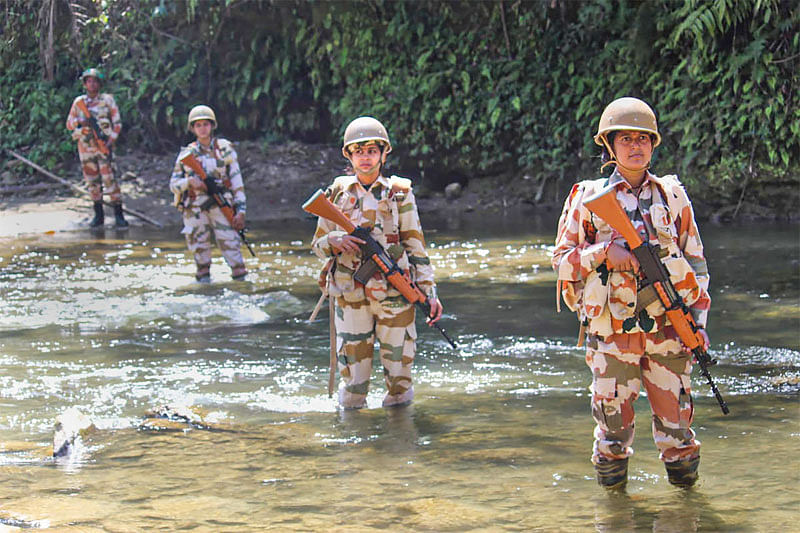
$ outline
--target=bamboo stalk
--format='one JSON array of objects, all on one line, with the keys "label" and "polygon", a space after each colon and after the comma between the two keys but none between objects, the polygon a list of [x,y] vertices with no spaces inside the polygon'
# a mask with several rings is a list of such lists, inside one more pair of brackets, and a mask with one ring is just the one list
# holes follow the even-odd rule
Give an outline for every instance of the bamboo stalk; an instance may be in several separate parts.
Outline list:
[{"label": "bamboo stalk", "polygon": [[[43,174],[69,187],[74,191],[81,195],[85,195],[86,191],[74,184],[58,176],[10,149],[5,149],[9,154]],[[143,214],[123,206],[122,208],[124,212],[136,217],[159,228],[163,228],[162,224],[155,220],[150,218]],[[103,204],[107,206],[113,207],[112,204],[103,200]]]}]

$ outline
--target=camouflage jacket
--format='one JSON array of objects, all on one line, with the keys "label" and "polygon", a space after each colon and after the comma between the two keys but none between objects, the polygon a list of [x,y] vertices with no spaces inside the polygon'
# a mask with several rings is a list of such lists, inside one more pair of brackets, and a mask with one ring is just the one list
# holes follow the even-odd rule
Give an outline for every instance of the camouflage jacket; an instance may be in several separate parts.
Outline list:
[{"label": "camouflage jacket", "polygon": [[88,152],[97,149],[90,126],[78,127],[78,123],[85,121],[87,117],[78,109],[77,102],[83,98],[91,114],[97,121],[101,131],[113,141],[117,139],[122,129],[119,110],[112,95],[105,93],[101,93],[95,98],[91,98],[87,95],[82,95],[75,98],[70,109],[66,122],[66,128],[72,132],[72,138],[78,141],[79,152]]},{"label": "camouflage jacket", "polygon": [[670,279],[686,303],[699,326],[705,327],[710,303],[708,291],[709,274],[691,203],[676,176],[658,177],[648,172],[637,194],[616,170],[608,179],[586,180],[573,186],[562,211],[551,265],[557,273],[560,293],[568,307],[577,313],[579,320],[588,322],[588,333],[604,337],[614,334],[661,331],[670,324],[660,303],[654,302],[637,312],[638,277],[631,271],[608,270],[605,251],[610,243],[624,244],[624,239],[606,223],[583,206],[583,201],[607,185],[616,184],[616,197],[639,233],[653,244],[658,244],[664,252],[662,260],[670,274]]},{"label": "camouflage jacket", "polygon": [[177,158],[170,180],[170,189],[174,195],[174,204],[181,210],[188,208],[200,208],[210,198],[204,193],[191,194],[187,180],[192,176],[200,178],[189,168],[180,161],[189,154],[193,154],[199,161],[205,170],[207,177],[213,178],[218,186],[223,188],[236,213],[246,212],[246,198],[242,176],[238,161],[237,154],[231,142],[222,138],[213,138],[209,148],[205,148],[197,141],[191,143],[182,149]]},{"label": "camouflage jacket", "polygon": [[[424,237],[410,180],[394,176],[388,178],[380,175],[367,191],[354,176],[339,176],[326,191],[328,198],[343,211],[354,224],[371,229],[371,236],[382,245],[403,270],[410,272],[412,278],[424,293],[429,294],[434,285],[434,272],[426,251]],[[383,276],[377,275],[370,280],[365,287],[355,281],[353,275],[361,265],[360,253],[344,253],[336,255],[328,242],[331,235],[346,235],[345,230],[320,216],[311,245],[314,252],[321,258],[337,258],[328,275],[328,289],[331,295],[357,299],[368,298],[380,301],[388,297],[396,297],[400,294],[389,285]]]}]

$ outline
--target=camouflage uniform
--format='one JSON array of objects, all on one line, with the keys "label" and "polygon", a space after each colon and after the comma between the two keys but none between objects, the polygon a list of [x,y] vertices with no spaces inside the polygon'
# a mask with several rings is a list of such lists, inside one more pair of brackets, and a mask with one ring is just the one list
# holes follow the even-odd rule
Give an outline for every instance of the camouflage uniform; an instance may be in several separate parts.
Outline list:
[{"label": "camouflage uniform", "polygon": [[182,211],[184,224],[182,232],[186,237],[188,249],[193,252],[197,270],[196,276],[199,281],[209,276],[211,261],[211,232],[212,232],[225,260],[231,269],[233,278],[241,278],[247,273],[241,250],[241,241],[237,231],[232,227],[214,200],[203,192],[194,193],[189,189],[188,178],[192,176],[200,178],[180,161],[190,153],[196,157],[206,171],[206,175],[214,179],[219,187],[223,188],[228,199],[237,214],[246,212],[246,199],[242,177],[236,153],[231,142],[227,140],[214,138],[207,149],[196,141],[187,146],[180,152],[170,179],[170,189],[175,195],[175,205]]},{"label": "camouflage uniform", "polygon": [[78,100],[84,100],[92,116],[96,119],[101,130],[111,140],[116,140],[121,132],[121,124],[119,110],[112,95],[105,93],[99,93],[96,98],[92,98],[87,95],[78,96],[73,102],[66,121],[66,128],[72,132],[72,138],[78,141],[78,151],[84,177],[93,202],[102,201],[103,189],[108,194],[111,204],[117,204],[121,202],[120,188],[113,174],[110,157],[103,154],[98,148],[90,126],[79,127],[78,123],[87,119],[77,106]]},{"label": "camouflage uniform", "polygon": [[661,460],[669,465],[698,458],[700,444],[691,428],[693,413],[690,380],[692,361],[658,301],[637,309],[637,276],[631,271],[608,270],[605,252],[612,241],[623,245],[624,239],[583,205],[584,200],[608,184],[616,184],[616,198],[644,239],[661,246],[664,254],[662,259],[670,274],[670,278],[700,327],[705,327],[710,301],[707,290],[709,277],[702,244],[689,199],[675,176],[658,177],[648,172],[637,193],[616,170],[609,178],[580,182],[573,187],[562,211],[552,264],[557,273],[561,296],[585,326],[588,334],[586,360],[593,373],[592,394],[592,413],[597,424],[592,461],[596,465],[625,459],[633,454],[634,424],[633,404],[644,384],[653,415],[652,432]]},{"label": "camouflage uniform", "polygon": [[[378,273],[364,285],[354,280],[353,275],[361,264],[360,254],[346,253],[336,255],[329,243],[329,236],[347,234],[333,223],[320,217],[312,243],[312,250],[321,258],[336,257],[327,276],[328,293],[335,300],[335,324],[337,335],[338,366],[342,380],[339,391],[339,404],[348,409],[365,407],[374,354],[374,344],[377,337],[387,392],[383,401],[384,406],[405,404],[413,399],[411,368],[415,353],[415,308]],[[430,294],[434,286],[434,273],[425,249],[425,243],[414,196],[408,179],[379,176],[367,191],[354,176],[340,176],[325,193],[356,225],[371,229],[371,236],[382,245],[403,270],[410,271],[412,278],[423,292]]]}]

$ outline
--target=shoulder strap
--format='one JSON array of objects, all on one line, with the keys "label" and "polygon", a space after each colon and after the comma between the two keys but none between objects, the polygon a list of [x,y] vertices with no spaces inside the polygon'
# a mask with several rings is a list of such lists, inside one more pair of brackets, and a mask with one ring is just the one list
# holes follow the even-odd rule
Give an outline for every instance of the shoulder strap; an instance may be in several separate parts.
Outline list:
[{"label": "shoulder strap", "polygon": [[393,175],[390,179],[390,192],[389,196],[392,197],[398,193],[403,193],[404,195],[408,193],[412,187],[412,183],[410,179],[397,176]]},{"label": "shoulder strap", "polygon": [[661,177],[656,177],[652,180],[655,184],[675,223],[677,229],[677,224],[684,207],[689,204],[689,200],[684,188],[676,175],[668,175]]}]

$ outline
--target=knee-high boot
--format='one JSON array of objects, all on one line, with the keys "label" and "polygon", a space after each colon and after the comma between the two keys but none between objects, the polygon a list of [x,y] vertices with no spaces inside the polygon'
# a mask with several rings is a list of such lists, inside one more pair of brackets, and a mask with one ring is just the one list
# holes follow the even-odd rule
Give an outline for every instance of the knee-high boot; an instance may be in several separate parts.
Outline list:
[{"label": "knee-high boot", "polygon": [[129,223],[125,219],[123,215],[122,204],[121,202],[114,205],[115,223],[117,227],[128,227]]},{"label": "knee-high boot", "polygon": [[95,214],[93,219],[90,221],[89,226],[94,227],[102,226],[104,223],[104,218],[103,201],[95,201],[93,206]]}]

